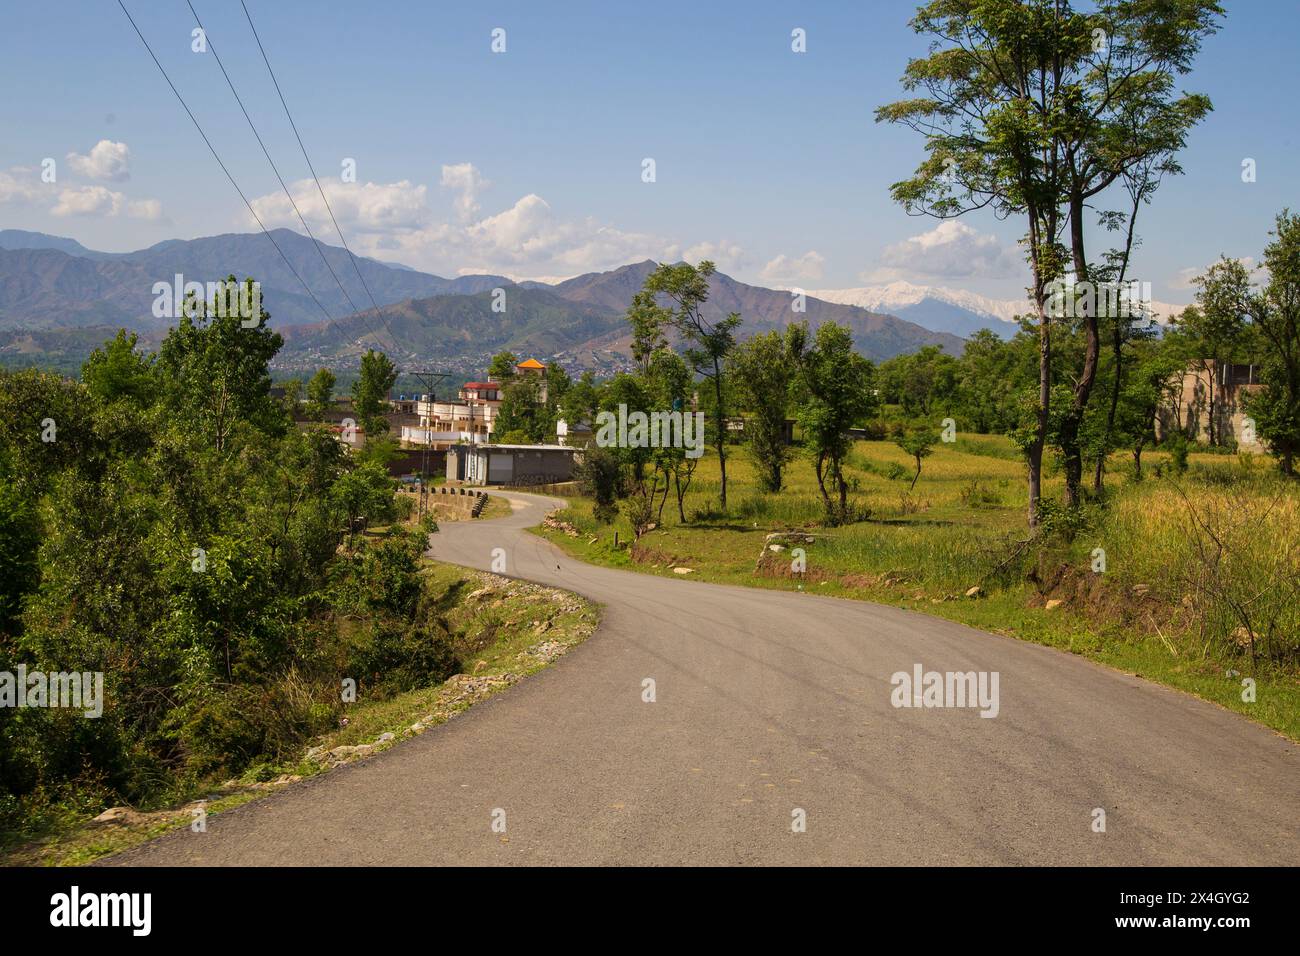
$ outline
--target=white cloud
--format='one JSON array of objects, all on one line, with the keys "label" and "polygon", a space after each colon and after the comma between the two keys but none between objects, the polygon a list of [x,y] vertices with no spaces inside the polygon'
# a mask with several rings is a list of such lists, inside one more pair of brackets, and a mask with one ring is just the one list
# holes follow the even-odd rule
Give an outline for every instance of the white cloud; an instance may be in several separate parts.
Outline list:
[{"label": "white cloud", "polygon": [[105,139],[95,144],[87,154],[83,155],[73,152],[67,154],[67,162],[74,172],[87,178],[102,181],[121,182],[130,178],[129,165],[130,151],[126,144]]},{"label": "white cloud", "polygon": [[460,192],[454,203],[454,207],[461,222],[469,222],[477,215],[480,209],[478,194],[490,185],[471,162],[449,165],[442,165],[440,185]]},{"label": "white cloud", "polygon": [[161,202],[155,199],[129,201],[127,205],[127,214],[132,218],[153,221],[162,220],[162,207]]},{"label": "white cloud", "polygon": [[1017,275],[1024,269],[1014,250],[1006,249],[995,236],[980,233],[968,225],[957,220],[945,220],[926,232],[886,247],[880,259],[888,268],[871,273],[870,278],[878,280],[903,277],[907,275],[959,278],[1004,278]]},{"label": "white cloud", "polygon": [[0,204],[19,204],[29,202],[37,198],[41,190],[41,185],[38,173],[29,167],[13,167],[6,171],[0,171]]},{"label": "white cloud", "polygon": [[56,216],[108,216],[117,215],[123,207],[124,198],[122,193],[110,190],[103,186],[84,186],[72,188],[66,188],[60,191],[58,203],[49,211]]},{"label": "white cloud", "polygon": [[742,247],[735,243],[727,240],[716,242],[701,242],[687,248],[678,256],[672,253],[676,250],[670,247],[661,258],[670,260],[679,258],[694,265],[704,260],[712,261],[723,273],[733,273],[745,269],[749,262],[749,257]]},{"label": "white cloud", "polygon": [[768,262],[761,271],[761,278],[766,282],[785,283],[806,280],[820,280],[823,276],[825,259],[821,254],[814,250],[810,250],[801,256],[791,257],[781,254]]},{"label": "white cloud", "polygon": [[[677,242],[660,236],[622,230],[592,218],[562,219],[545,199],[533,192],[489,216],[479,216],[479,194],[489,183],[470,162],[442,167],[440,185],[457,191],[454,222],[440,221],[428,204],[428,187],[409,182],[350,184],[322,182],[349,245],[359,253],[441,274],[493,273],[511,276],[567,276],[608,269],[646,258],[672,262],[684,258],[712,258],[722,269],[734,268],[743,258],[741,247],[729,242],[702,242],[685,249]],[[314,232],[325,242],[335,238],[326,209],[312,180],[290,183],[293,198]],[[267,228],[275,226],[302,229],[287,198],[281,191],[251,200]]]},{"label": "white cloud", "polygon": [[[1194,280],[1208,272],[1209,265],[1200,267],[1190,267],[1179,270],[1174,279],[1169,282],[1169,287],[1174,290],[1196,290],[1197,286]],[[1236,259],[1251,273],[1255,272],[1256,261],[1253,257],[1247,256]]]},{"label": "white cloud", "polygon": [[[362,183],[344,183],[326,180],[321,183],[340,228],[373,232],[389,230],[406,230],[418,228],[428,220],[427,188],[405,180],[390,184]],[[327,207],[314,180],[304,179],[289,184],[294,203],[320,237],[328,236],[333,230]],[[251,204],[267,228],[279,226],[301,230],[301,225],[287,196],[281,191],[250,200]]]}]

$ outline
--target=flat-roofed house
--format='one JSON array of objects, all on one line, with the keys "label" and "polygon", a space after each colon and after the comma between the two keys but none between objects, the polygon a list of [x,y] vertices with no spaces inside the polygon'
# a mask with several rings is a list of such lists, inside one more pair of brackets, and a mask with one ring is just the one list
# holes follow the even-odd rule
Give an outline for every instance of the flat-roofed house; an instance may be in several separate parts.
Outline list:
[{"label": "flat-roofed house", "polygon": [[558,445],[482,445],[456,445],[447,450],[446,475],[448,481],[458,481],[474,485],[538,485],[571,480],[576,456],[581,455],[581,449]]}]

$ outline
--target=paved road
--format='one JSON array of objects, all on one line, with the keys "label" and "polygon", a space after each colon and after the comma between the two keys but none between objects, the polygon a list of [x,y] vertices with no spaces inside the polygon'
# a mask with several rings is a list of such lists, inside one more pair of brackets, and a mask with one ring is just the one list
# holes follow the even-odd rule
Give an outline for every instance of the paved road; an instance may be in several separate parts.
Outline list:
[{"label": "paved road", "polygon": [[[212,819],[205,835],[181,831],[109,861],[124,864],[1290,864],[1300,861],[1300,755],[1294,745],[1230,712],[1066,654],[914,613],[860,602],[655,577],[578,564],[523,529],[541,520],[549,499],[517,494],[511,517],[446,525],[430,553],[439,559],[486,570],[497,547],[507,550],[510,574],[579,592],[607,606],[599,633],[554,665],[458,718],[388,751]],[[971,709],[894,709],[889,677],[919,663],[927,670],[999,672],[1000,711],[992,720]],[[791,832],[794,809],[806,811],[806,833]],[[1092,832],[1093,810],[1106,811],[1106,833]],[[506,835],[490,829],[496,808],[505,810]],[[642,702],[643,679],[655,680],[656,702]]]}]

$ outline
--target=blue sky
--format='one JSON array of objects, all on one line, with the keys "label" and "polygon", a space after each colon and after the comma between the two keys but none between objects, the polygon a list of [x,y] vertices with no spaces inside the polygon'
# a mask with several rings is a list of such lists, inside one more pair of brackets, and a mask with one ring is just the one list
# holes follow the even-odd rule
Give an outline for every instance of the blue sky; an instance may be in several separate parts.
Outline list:
[{"label": "blue sky", "polygon": [[[922,154],[918,135],[873,123],[874,108],[901,95],[898,76],[925,44],[906,27],[911,2],[578,3],[280,2],[246,0],[296,119],[354,249],[443,275],[490,270],[518,277],[567,276],[645,258],[713,257],[725,271],[748,281],[830,289],[899,279],[1013,298],[1025,284],[1014,225],[977,213],[937,234],[933,220],[910,218],[889,200],[888,185],[908,174]],[[0,41],[0,226],[69,235],[94,248],[120,252],[160,241],[256,228],[114,2],[48,2],[10,6]],[[1166,184],[1145,216],[1137,275],[1152,282],[1156,299],[1187,301],[1186,276],[1223,254],[1258,257],[1275,212],[1296,203],[1300,4],[1290,0],[1229,0],[1223,31],[1208,42],[1186,86],[1211,95],[1216,112],[1194,132],[1181,158],[1187,175]],[[193,20],[183,0],[127,0],[128,7],[246,193],[271,224],[299,227],[210,55],[190,51]],[[211,39],[315,230],[324,213],[258,53],[237,0],[193,0]],[[40,183],[40,162],[57,160],[58,182]],[[807,30],[807,54],[791,53],[790,32]],[[357,184],[340,184],[341,163],[356,159]],[[491,53],[491,30],[506,29],[506,53]],[[1245,156],[1257,160],[1257,182],[1240,181]],[[641,182],[645,157],[656,160],[656,182]],[[317,236],[337,242],[325,224]]]}]

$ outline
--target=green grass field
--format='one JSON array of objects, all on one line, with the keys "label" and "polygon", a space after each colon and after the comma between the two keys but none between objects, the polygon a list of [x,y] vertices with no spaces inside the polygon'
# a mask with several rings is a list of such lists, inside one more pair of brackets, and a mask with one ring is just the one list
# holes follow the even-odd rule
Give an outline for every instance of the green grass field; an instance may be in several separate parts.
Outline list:
[{"label": "green grass field", "polygon": [[[1107,478],[1110,506],[1085,508],[1085,524],[1072,541],[1021,546],[1028,538],[1025,468],[1015,446],[1000,436],[971,435],[935,448],[911,492],[915,462],[892,442],[857,442],[847,464],[852,500],[870,510],[868,519],[843,527],[820,527],[823,513],[811,462],[799,453],[786,468],[786,487],[779,496],[759,493],[744,448],[732,446],[728,462],[729,508],[718,510],[719,470],[713,451],[702,460],[685,503],[687,522],[680,522],[671,492],[660,525],[629,547],[633,528],[622,516],[610,526],[594,521],[590,500],[573,496],[560,518],[577,528],[578,536],[538,529],[570,553],[587,561],[672,577],[683,566],[697,579],[759,587],[799,589],[902,606],[1063,649],[1198,695],[1300,739],[1300,674],[1294,649],[1300,637],[1300,612],[1293,585],[1300,576],[1300,506],[1296,490],[1274,477],[1270,461],[1193,453],[1187,474],[1135,482],[1124,477],[1123,456],[1116,456]],[[1269,637],[1259,630],[1261,652],[1254,660],[1233,634],[1238,622],[1224,611],[1225,600],[1245,596],[1269,623]],[[813,534],[802,573],[795,570],[793,552],[765,550],[766,535],[796,528]],[[1196,555],[1208,539],[1197,523],[1244,546],[1210,570]],[[1059,499],[1064,481],[1049,467],[1044,494]],[[1169,461],[1163,453],[1144,455],[1148,476]],[[1257,681],[1255,702],[1242,701],[1242,675]],[[1234,586],[1216,593],[1215,575]],[[1268,585],[1289,576],[1292,590]],[[1094,572],[1098,551],[1104,551],[1104,570]],[[977,585],[982,596],[965,597]]]}]

